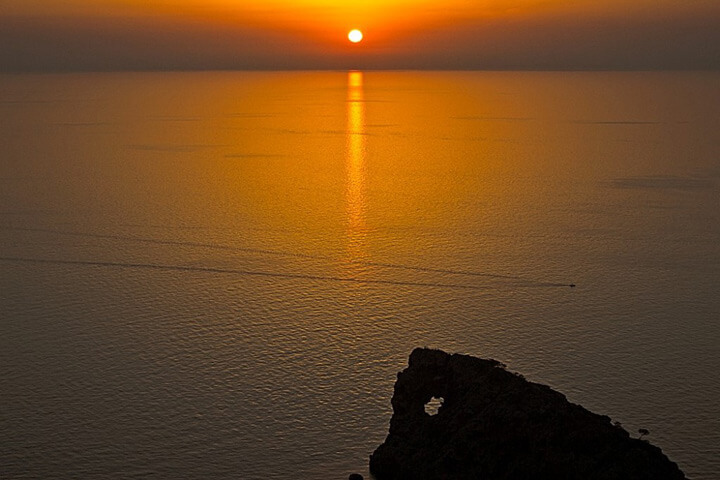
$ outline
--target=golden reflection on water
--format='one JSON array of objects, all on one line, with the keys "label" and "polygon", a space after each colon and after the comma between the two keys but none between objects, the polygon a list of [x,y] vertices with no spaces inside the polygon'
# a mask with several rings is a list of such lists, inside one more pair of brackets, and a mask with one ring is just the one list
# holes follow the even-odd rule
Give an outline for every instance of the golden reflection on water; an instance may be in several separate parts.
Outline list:
[{"label": "golden reflection on water", "polygon": [[357,261],[365,257],[365,247],[367,231],[366,226],[366,207],[365,184],[366,169],[365,164],[366,146],[365,123],[365,107],[363,89],[363,73],[359,71],[349,71],[348,75],[347,98],[346,159],[346,199],[347,221],[347,251],[351,261]]},{"label": "golden reflection on water", "polygon": [[[7,477],[71,477],[112,468],[167,472],[168,477],[251,478],[333,478],[361,466],[387,430],[387,392],[412,347],[425,344],[508,359],[590,406],[623,419],[623,424],[663,431],[662,448],[694,478],[716,479],[718,433],[708,426],[720,419],[720,397],[717,313],[720,158],[718,73],[460,73],[414,72],[242,73],[0,76],[0,227],[1,256],[40,260],[36,263],[1,262],[0,354],[9,373],[0,377],[3,407],[0,449]],[[145,439],[145,443],[117,441],[87,423],[87,410],[122,426],[122,438]],[[580,289],[544,288],[495,276],[510,275],[541,282],[577,282]],[[207,446],[207,462],[173,454],[177,447]],[[431,283],[475,285],[486,291],[420,287]],[[117,416],[118,392],[134,392],[120,398],[135,415]],[[660,380],[648,375],[647,365],[667,365]],[[350,277],[408,285],[336,282]],[[243,405],[242,414],[227,414],[225,405]],[[302,449],[341,453],[317,458]],[[276,447],[272,463],[261,444]],[[53,431],[40,446],[32,439]],[[51,377],[46,396],[36,392]],[[64,415],[49,415],[61,402]],[[383,262],[410,268],[381,268]],[[687,403],[706,406],[688,412]]]}]

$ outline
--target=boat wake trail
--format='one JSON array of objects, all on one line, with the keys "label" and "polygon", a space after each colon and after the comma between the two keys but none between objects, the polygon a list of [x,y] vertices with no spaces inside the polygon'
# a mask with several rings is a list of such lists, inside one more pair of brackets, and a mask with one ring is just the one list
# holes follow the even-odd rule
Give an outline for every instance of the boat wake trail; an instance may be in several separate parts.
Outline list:
[{"label": "boat wake trail", "polygon": [[209,267],[153,264],[94,261],[68,260],[10,257],[0,257],[0,261],[7,262],[72,265],[129,268],[174,271],[197,272],[269,277],[323,281],[329,281],[365,284],[380,284],[406,286],[446,288],[457,289],[480,290],[488,289],[488,287],[470,285],[422,282],[368,279],[361,279],[350,277],[344,277],[272,272],[237,269],[230,269]]},{"label": "boat wake trail", "polygon": [[[431,267],[402,264],[355,260],[340,259],[330,256],[317,255],[265,249],[206,243],[169,240],[132,236],[86,233],[82,232],[37,228],[2,227],[7,230],[49,233],[57,235],[125,241],[159,245],[200,248],[239,252],[263,255],[349,263],[387,269],[483,278],[512,281],[514,287],[563,287],[574,286],[573,284],[559,283],[543,281],[520,276],[474,271]],[[418,282],[395,282],[402,285],[453,285],[457,288],[481,288],[476,286],[466,286],[458,284],[434,284]],[[355,281],[369,283],[392,283],[384,280],[373,281],[344,279],[341,281]],[[270,272],[258,272],[246,274],[287,276],[291,274],[277,274]],[[299,274],[296,278],[332,279],[336,277],[303,276]],[[230,273],[230,271],[211,268],[207,271],[222,270],[216,273]],[[179,268],[193,268],[197,267],[176,267]]]}]

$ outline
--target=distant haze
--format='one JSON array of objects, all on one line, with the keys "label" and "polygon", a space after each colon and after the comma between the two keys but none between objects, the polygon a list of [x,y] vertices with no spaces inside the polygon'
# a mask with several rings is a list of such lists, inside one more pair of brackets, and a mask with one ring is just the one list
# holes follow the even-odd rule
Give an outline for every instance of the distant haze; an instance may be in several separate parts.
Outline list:
[{"label": "distant haze", "polygon": [[[0,72],[210,69],[408,69],[720,69],[720,2],[713,0],[669,0],[589,1],[488,0],[484,2],[409,0],[338,2],[326,0],[247,0],[240,2],[221,0],[136,1],[132,0],[0,0]],[[365,31],[365,42],[351,46],[344,35],[353,27]]]}]

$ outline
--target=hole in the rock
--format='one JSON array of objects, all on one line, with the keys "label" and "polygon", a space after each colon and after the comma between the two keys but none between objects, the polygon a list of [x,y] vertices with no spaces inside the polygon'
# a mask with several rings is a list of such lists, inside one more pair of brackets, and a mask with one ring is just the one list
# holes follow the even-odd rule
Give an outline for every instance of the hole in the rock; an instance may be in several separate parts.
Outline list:
[{"label": "hole in the rock", "polygon": [[444,400],[442,397],[432,397],[430,401],[425,404],[425,413],[431,416],[433,416],[437,414],[440,407],[441,407]]}]

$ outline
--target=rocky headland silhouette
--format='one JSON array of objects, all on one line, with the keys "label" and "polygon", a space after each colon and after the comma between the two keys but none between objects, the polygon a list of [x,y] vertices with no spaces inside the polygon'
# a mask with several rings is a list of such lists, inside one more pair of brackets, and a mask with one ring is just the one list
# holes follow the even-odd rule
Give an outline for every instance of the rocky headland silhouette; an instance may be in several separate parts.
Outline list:
[{"label": "rocky headland silhouette", "polygon": [[[634,438],[618,424],[613,424],[609,417],[592,413],[581,406],[568,402],[565,396],[547,386],[527,381],[520,375],[507,371],[501,362],[419,347],[411,353],[408,368],[399,373],[392,399],[393,413],[387,438],[370,457],[370,470],[377,480],[402,479],[469,479],[492,480],[520,479],[637,480],[678,480],[686,478],[678,466],[667,458],[659,448],[642,439]],[[425,411],[429,403],[441,406],[434,411]]]}]

